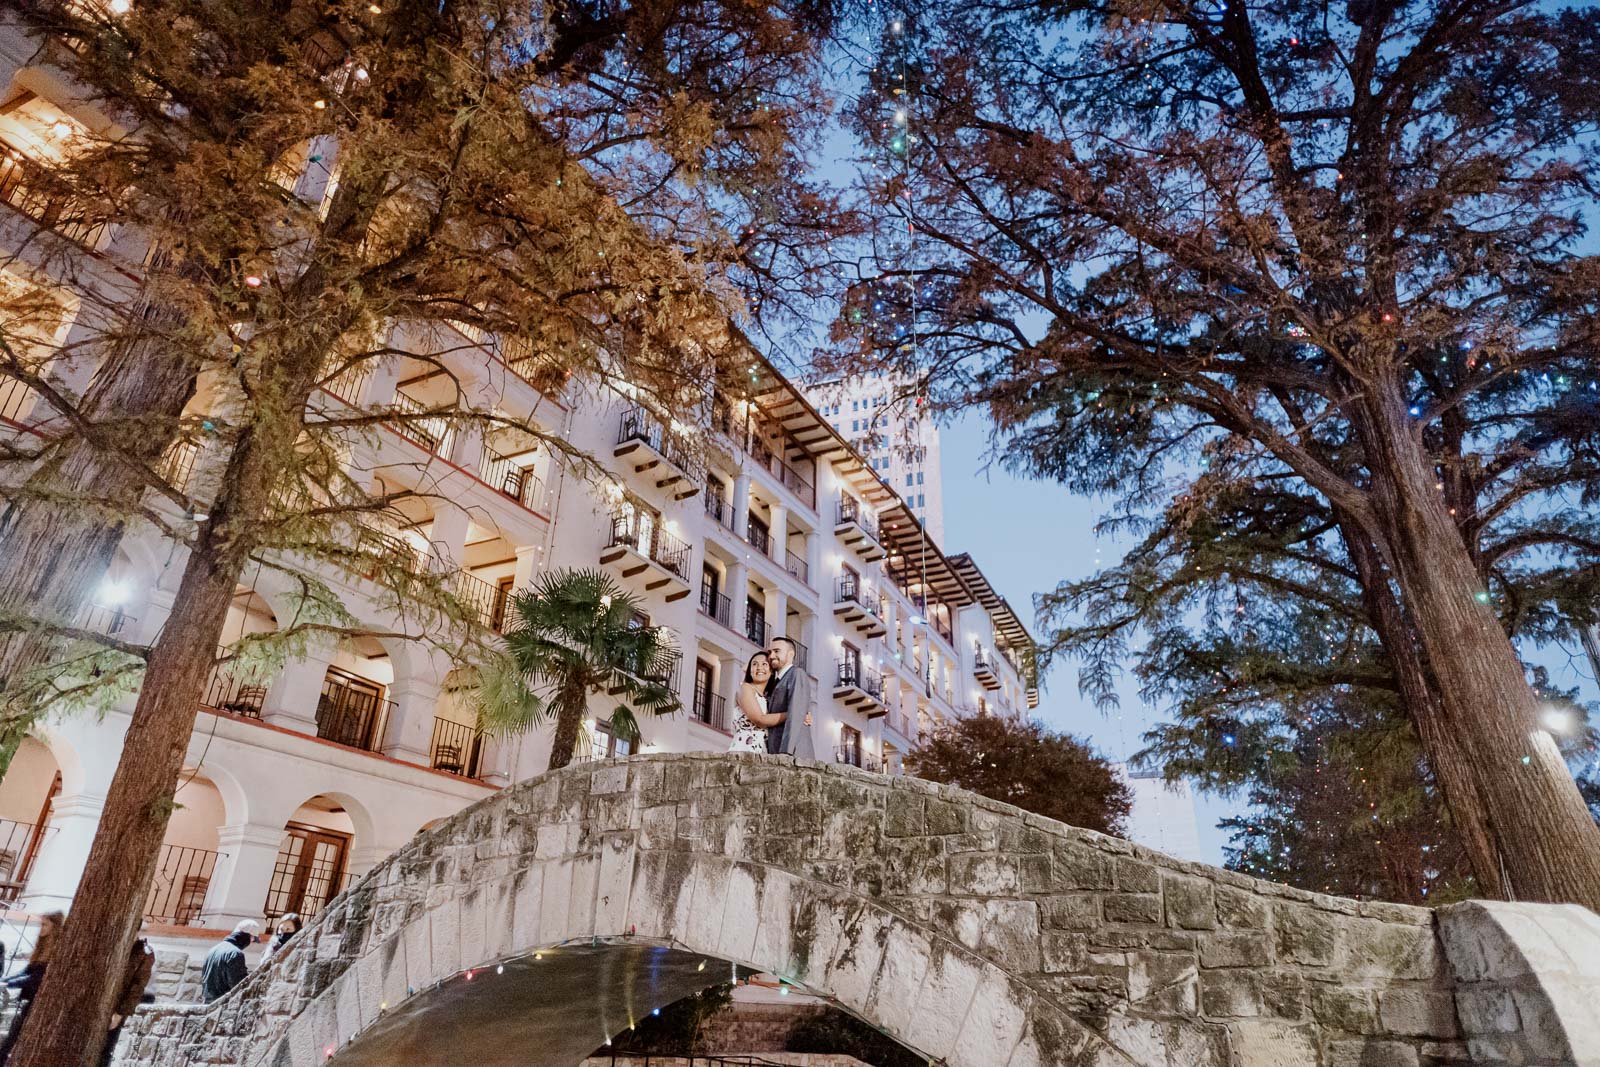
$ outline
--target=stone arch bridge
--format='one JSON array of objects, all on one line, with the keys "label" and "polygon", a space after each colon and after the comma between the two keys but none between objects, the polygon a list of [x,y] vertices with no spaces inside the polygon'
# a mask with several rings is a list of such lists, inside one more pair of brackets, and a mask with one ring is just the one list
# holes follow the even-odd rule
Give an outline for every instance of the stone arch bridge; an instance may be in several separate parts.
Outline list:
[{"label": "stone arch bridge", "polygon": [[127,1027],[121,1064],[274,1067],[461,1064],[569,1067],[651,1010],[730,975],[759,969],[829,998],[934,1062],[957,1067],[1248,1067],[1308,1064],[1324,1067],[1413,1067],[1433,1063],[1600,1063],[1599,919],[1579,907],[1467,904],[1439,911],[1319,896],[1164,857],[1122,841],[1055,823],[952,788],[784,758],[685,753],[575,766],[509,788],[423,833],[338,898],[271,964],[214,1005],[147,1008]]}]

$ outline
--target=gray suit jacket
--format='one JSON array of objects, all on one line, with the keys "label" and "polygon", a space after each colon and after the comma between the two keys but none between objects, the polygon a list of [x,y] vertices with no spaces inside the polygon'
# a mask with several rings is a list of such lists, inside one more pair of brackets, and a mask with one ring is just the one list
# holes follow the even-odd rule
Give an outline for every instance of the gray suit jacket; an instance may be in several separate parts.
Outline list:
[{"label": "gray suit jacket", "polygon": [[812,727],[808,727],[804,721],[806,713],[811,710],[811,697],[809,680],[800,668],[792,665],[788,672],[774,684],[767,696],[767,710],[771,713],[782,713],[788,716],[782,727],[768,729],[769,752],[773,754],[787,754],[806,759],[817,759]]}]

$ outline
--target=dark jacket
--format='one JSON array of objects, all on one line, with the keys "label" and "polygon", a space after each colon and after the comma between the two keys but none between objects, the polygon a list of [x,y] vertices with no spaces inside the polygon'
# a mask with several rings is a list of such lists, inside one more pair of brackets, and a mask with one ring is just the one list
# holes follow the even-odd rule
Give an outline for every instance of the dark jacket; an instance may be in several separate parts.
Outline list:
[{"label": "dark jacket", "polygon": [[803,672],[798,666],[792,665],[782,679],[774,675],[767,688],[767,711],[772,714],[783,714],[788,717],[780,726],[767,729],[768,754],[787,754],[807,759],[816,759],[812,728],[804,723],[804,717],[810,709],[810,690]]},{"label": "dark jacket", "polygon": [[248,973],[244,951],[253,939],[249,933],[239,932],[230,935],[210,950],[203,963],[201,975],[203,1000],[209,1002],[220,998],[245,979]]},{"label": "dark jacket", "polygon": [[153,973],[154,953],[146,948],[135,956],[131,955],[124,974],[122,986],[113,1012],[125,1018],[133,1013],[138,1006]]}]

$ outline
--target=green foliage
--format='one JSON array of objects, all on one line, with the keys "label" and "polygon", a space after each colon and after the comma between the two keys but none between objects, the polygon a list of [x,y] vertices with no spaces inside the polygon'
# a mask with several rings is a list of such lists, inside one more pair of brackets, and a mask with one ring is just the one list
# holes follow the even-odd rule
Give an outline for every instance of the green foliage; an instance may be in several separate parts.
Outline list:
[{"label": "green foliage", "polygon": [[613,1038],[610,1047],[595,1051],[595,1055],[625,1054],[684,1055],[702,1051],[701,1039],[705,1027],[711,1020],[731,1007],[733,1002],[731,983],[722,983],[679,1000],[642,1019],[631,1029]]},{"label": "green foliage", "polygon": [[786,1043],[786,1050],[793,1052],[849,1055],[872,1067],[926,1067],[927,1061],[898,1043],[894,1039],[847,1013],[831,1009],[805,1017],[793,1028]]},{"label": "green foliage", "polygon": [[1131,791],[1114,773],[1110,764],[1081,741],[1049,730],[1034,720],[1021,721],[985,715],[962,717],[938,729],[906,757],[906,770],[919,777],[960,787],[1074,826],[1120,835],[1131,806]]},{"label": "green foliage", "polygon": [[[551,719],[558,722],[558,743],[567,743],[559,725],[580,722],[593,695],[621,696],[609,715],[616,736],[638,740],[636,709],[654,715],[671,714],[680,708],[671,680],[677,654],[662,628],[638,624],[641,601],[598,570],[565,570],[544,574],[532,588],[512,595],[509,606],[510,627],[505,634],[506,657],[485,673],[485,685],[479,693],[479,721],[486,731],[496,734],[512,733]],[[561,765],[573,756],[571,750],[551,755]]]}]

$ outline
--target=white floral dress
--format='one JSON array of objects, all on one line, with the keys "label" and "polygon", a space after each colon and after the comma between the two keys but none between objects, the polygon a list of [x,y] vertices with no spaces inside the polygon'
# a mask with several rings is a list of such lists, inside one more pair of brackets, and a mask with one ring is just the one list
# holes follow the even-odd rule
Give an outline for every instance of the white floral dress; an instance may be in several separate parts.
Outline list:
[{"label": "white floral dress", "polygon": [[[736,708],[734,721],[733,740],[729,751],[767,753],[766,730],[751,723],[740,708]],[[766,696],[757,696],[762,713],[766,712]]]}]

